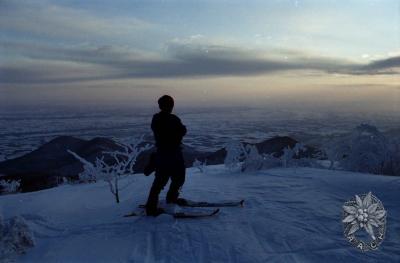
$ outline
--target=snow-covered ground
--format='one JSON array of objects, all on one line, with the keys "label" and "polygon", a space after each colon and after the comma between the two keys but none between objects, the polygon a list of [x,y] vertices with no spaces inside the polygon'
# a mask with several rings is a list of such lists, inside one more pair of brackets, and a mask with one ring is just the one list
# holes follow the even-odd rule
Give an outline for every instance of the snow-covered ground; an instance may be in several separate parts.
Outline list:
[{"label": "snow-covered ground", "polygon": [[[183,191],[183,196],[192,200],[213,201],[246,199],[244,208],[222,208],[220,214],[212,218],[194,219],[174,219],[168,215],[162,215],[156,218],[143,216],[126,218],[121,216],[145,202],[152,178],[141,176],[129,176],[121,181],[121,185],[128,185],[121,193],[121,204],[116,204],[105,182],[82,185],[68,185],[38,192],[0,196],[0,208],[5,219],[20,214],[27,221],[35,236],[36,246],[17,258],[18,262],[287,262],[400,262],[400,178],[305,168],[274,169],[244,174],[231,174],[222,166],[209,166],[205,175],[193,168],[187,170],[187,179]],[[377,251],[363,253],[349,244],[344,238],[341,220],[343,203],[355,195],[370,191],[380,199],[388,212],[386,238]]]}]

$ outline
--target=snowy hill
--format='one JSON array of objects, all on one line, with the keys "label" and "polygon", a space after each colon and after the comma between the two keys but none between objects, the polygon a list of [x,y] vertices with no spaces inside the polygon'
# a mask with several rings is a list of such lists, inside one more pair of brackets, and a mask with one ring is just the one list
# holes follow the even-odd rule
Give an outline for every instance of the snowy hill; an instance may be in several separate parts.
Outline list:
[{"label": "snowy hill", "polygon": [[[25,254],[17,258],[17,262],[400,262],[400,179],[395,177],[303,168],[274,169],[244,174],[232,174],[220,165],[207,167],[206,175],[195,169],[187,169],[187,178],[182,195],[188,199],[206,201],[246,199],[244,208],[222,208],[220,214],[212,218],[196,219],[174,219],[168,215],[162,215],[156,218],[143,216],[127,218],[121,216],[145,202],[152,179],[141,175],[127,177],[122,180],[121,203],[117,205],[104,182],[82,185],[67,185],[37,192],[0,196],[0,208],[5,219],[20,215],[27,221],[34,234],[36,245]],[[344,239],[341,220],[343,203],[356,195],[369,192],[373,192],[383,203],[388,212],[386,237],[378,251],[361,253]]]}]

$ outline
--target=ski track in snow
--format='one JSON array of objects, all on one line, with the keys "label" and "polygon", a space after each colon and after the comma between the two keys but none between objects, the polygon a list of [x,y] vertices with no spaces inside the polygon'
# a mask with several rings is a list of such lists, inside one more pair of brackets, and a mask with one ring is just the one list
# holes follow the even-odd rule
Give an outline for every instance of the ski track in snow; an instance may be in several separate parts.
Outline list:
[{"label": "ski track in snow", "polygon": [[[141,176],[131,176],[122,180],[122,184],[135,182],[121,192],[121,203],[117,205],[104,183],[81,185],[68,185],[33,193],[0,196],[0,206],[6,219],[19,214],[26,219],[33,231],[36,239],[36,246],[18,258],[18,262],[206,262],[400,262],[400,196],[397,188],[388,186],[399,185],[399,178],[306,168],[275,169],[243,174],[227,172],[223,166],[210,166],[204,175],[193,169],[188,169],[183,196],[193,200],[210,201],[238,200],[245,199],[245,207],[224,207],[217,216],[199,219],[175,219],[168,215],[161,215],[155,218],[142,216],[126,218],[122,216],[145,202],[152,178]],[[372,191],[383,203],[388,213],[386,238],[378,251],[363,253],[352,247],[343,237],[341,220],[342,204],[356,194],[361,194]],[[165,190],[161,196],[160,203],[164,204]],[[189,208],[173,208],[185,210]]]}]

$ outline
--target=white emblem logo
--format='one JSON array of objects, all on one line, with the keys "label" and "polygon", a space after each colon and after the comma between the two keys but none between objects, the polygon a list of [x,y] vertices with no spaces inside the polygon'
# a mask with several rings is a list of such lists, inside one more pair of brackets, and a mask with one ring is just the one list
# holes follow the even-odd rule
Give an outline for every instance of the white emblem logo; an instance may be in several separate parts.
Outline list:
[{"label": "white emblem logo", "polygon": [[385,236],[386,222],[386,212],[381,201],[370,192],[367,194],[357,195],[353,198],[345,203],[343,207],[343,218],[344,234],[347,240],[354,246],[363,251],[375,250],[382,242]]}]

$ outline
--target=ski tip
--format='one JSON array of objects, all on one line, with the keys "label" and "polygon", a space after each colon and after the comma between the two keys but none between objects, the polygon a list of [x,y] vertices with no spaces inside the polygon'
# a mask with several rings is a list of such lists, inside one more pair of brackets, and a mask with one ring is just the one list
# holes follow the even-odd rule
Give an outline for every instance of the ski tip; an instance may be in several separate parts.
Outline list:
[{"label": "ski tip", "polygon": [[219,208],[215,210],[212,214],[213,215],[214,215],[220,212],[220,209]]},{"label": "ski tip", "polygon": [[243,207],[244,206],[244,202],[245,200],[244,199],[240,201],[240,207]]}]

